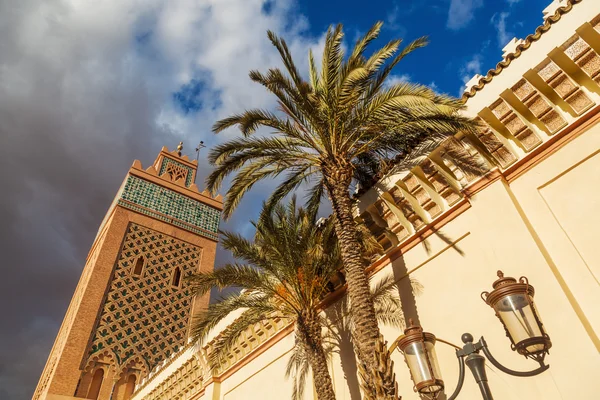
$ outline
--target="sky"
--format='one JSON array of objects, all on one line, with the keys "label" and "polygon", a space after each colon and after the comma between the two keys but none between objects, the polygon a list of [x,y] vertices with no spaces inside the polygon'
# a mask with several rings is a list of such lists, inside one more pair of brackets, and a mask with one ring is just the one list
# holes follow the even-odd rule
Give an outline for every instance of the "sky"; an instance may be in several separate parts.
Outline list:
[{"label": "sky", "polygon": [[[550,0],[369,0],[155,0],[0,0],[0,248],[2,277],[0,281],[0,400],[30,399],[84,265],[84,261],[103,216],[133,160],[139,158],[144,166],[151,165],[163,144],[172,149],[183,139],[185,152],[194,158],[194,147],[201,139],[209,147],[238,135],[234,129],[214,136],[210,128],[216,120],[251,107],[274,108],[274,100],[248,78],[248,71],[281,65],[265,34],[269,28],[286,39],[300,68],[305,71],[308,48],[320,54],[328,25],[343,22],[348,46],[377,20],[386,22],[376,47],[395,37],[409,41],[427,34],[431,45],[410,55],[395,70],[392,80],[406,80],[432,86],[437,91],[459,96],[466,82],[476,73],[483,74],[501,60],[502,48],[514,36],[523,38],[543,22],[541,12]],[[262,200],[275,183],[266,181],[250,193],[235,213],[221,228],[252,235],[249,219],[256,217]],[[200,155],[199,188],[210,169],[204,151]],[[230,257],[219,249],[216,266]]]}]

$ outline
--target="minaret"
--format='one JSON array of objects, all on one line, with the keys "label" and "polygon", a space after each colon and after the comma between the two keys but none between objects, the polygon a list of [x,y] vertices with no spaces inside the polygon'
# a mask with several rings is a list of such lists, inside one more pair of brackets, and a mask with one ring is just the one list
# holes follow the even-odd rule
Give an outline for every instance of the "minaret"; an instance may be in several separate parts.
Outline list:
[{"label": "minaret", "polygon": [[76,399],[127,400],[140,381],[157,365],[188,344],[191,314],[208,304],[208,296],[193,299],[184,277],[198,271],[209,271],[213,269],[222,202],[221,195],[214,198],[206,191],[200,192],[194,183],[198,162],[180,154],[183,147],[181,142],[174,152],[163,147],[153,165],[144,170],[139,160],[134,162],[101,224],[88,256],[80,279],[32,399]]}]

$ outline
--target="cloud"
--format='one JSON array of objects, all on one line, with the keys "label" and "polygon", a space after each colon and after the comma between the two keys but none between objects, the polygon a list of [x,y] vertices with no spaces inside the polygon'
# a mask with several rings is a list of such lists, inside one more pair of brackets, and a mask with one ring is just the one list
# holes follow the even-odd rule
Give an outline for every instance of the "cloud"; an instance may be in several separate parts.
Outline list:
[{"label": "cloud", "polygon": [[387,14],[383,28],[394,32],[394,36],[400,37],[404,37],[407,33],[407,29],[400,21],[402,11],[402,15],[406,15],[412,12],[414,6],[408,10],[406,7],[401,7],[395,0],[392,9]]},{"label": "cloud", "polygon": [[412,77],[408,74],[402,74],[398,75],[392,74],[390,75],[389,75],[384,84],[385,86],[389,87],[399,83],[403,83],[410,82]]},{"label": "cloud", "polygon": [[490,21],[496,30],[498,43],[499,47],[502,48],[514,37],[514,33],[507,31],[506,21],[510,14],[509,12],[502,12],[493,15]]},{"label": "cloud", "polygon": [[463,82],[459,90],[459,95],[461,95],[466,87],[466,83],[476,74],[481,74],[482,68],[482,58],[481,54],[475,54],[464,63],[459,70],[459,74],[462,82]]},{"label": "cloud", "polygon": [[[11,400],[30,399],[80,275],[84,261],[99,224],[133,159],[141,159],[144,166],[151,164],[162,145],[173,147],[181,140],[185,141],[184,153],[194,155],[193,148],[202,139],[209,148],[233,135],[229,132],[214,136],[209,129],[217,119],[251,106],[273,108],[274,100],[259,86],[248,79],[249,68],[264,69],[281,63],[264,33],[270,28],[288,39],[291,50],[305,70],[308,47],[322,48],[323,39],[306,34],[308,23],[291,0],[266,3],[262,0],[145,0],[108,0],[93,3],[70,0],[0,0],[0,20],[0,178],[4,192],[0,198],[0,250],[3,255],[3,278],[0,282],[0,302],[16,305],[5,310],[0,328],[0,398]],[[223,228],[249,233],[248,218],[256,216],[263,195],[273,183],[266,183],[262,192],[254,191]],[[199,187],[208,171],[205,149],[200,158]],[[217,264],[227,256],[219,249]]]},{"label": "cloud", "polygon": [[483,6],[483,0],[451,0],[449,10],[448,12],[447,27],[452,30],[459,30],[467,26],[474,16],[475,11],[479,8]]}]

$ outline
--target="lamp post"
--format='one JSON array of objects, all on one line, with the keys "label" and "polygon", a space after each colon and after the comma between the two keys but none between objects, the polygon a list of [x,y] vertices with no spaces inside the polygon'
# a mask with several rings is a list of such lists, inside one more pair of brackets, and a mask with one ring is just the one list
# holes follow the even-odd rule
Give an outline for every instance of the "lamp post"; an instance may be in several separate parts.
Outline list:
[{"label": "lamp post", "polygon": [[[482,292],[482,299],[494,309],[497,316],[503,325],[506,333],[511,342],[511,349],[524,356],[538,362],[539,367],[530,371],[515,371],[504,366],[493,357],[484,338],[474,343],[472,334],[468,333],[462,335],[463,347],[457,349],[456,353],[459,363],[459,378],[456,388],[448,400],[455,400],[462,389],[465,373],[465,364],[469,367],[479,387],[484,400],[493,400],[485,369],[486,358],[499,370],[512,376],[523,377],[535,376],[547,370],[549,366],[544,363],[544,358],[552,345],[549,337],[544,328],[534,302],[534,289],[525,277],[521,277],[518,282],[515,278],[505,277],[502,272],[498,270],[498,279],[493,284],[493,292]],[[405,330],[404,335],[397,339],[390,350],[397,346],[404,356],[411,373],[415,391],[425,398],[436,399],[444,388],[435,353],[436,338],[433,334],[424,332],[421,327],[409,320],[410,327]]]},{"label": "lamp post", "polygon": [[409,319],[409,326],[405,331],[403,336],[398,340],[397,345],[399,349],[404,355],[406,363],[409,368],[414,385],[414,390],[424,397],[431,399],[435,399],[444,390],[444,383],[441,378],[435,350],[436,336],[425,331],[419,326],[414,324],[413,320]]},{"label": "lamp post", "polygon": [[504,277],[503,271],[498,271],[498,279],[492,284],[494,289],[491,293],[483,292],[481,296],[484,301],[493,308],[504,327],[507,335],[511,341],[511,348],[520,354],[537,361],[542,361],[552,344],[544,328],[534,303],[534,289],[528,282],[527,277],[521,277],[518,282],[513,277]]}]

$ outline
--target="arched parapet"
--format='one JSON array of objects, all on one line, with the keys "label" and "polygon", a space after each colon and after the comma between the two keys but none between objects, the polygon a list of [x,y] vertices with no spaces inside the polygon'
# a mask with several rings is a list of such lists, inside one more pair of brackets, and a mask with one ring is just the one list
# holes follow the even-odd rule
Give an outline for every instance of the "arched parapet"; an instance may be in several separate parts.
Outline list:
[{"label": "arched parapet", "polygon": [[113,393],[113,400],[129,400],[134,392],[136,388],[149,373],[150,368],[147,362],[143,357],[136,355],[123,362],[118,368],[114,377],[115,387]]},{"label": "arched parapet", "polygon": [[[117,359],[113,352],[109,350],[103,351],[90,355],[82,371],[81,377],[76,392],[76,397],[93,398],[90,393],[90,390],[95,391],[95,387],[99,384],[100,393],[111,390],[112,386],[112,379],[115,375],[117,370]],[[100,383],[94,381],[99,379],[98,371],[102,369],[102,378]]]},{"label": "arched parapet", "polygon": [[150,373],[150,367],[147,361],[142,356],[136,355],[127,360],[118,368],[116,376],[120,379],[125,378],[132,374],[135,374],[137,378],[137,382],[139,382]]}]

